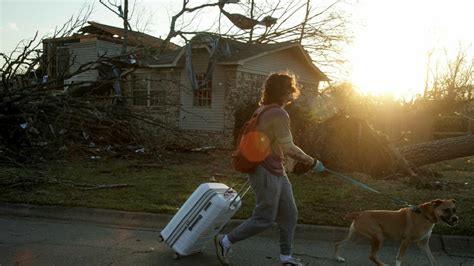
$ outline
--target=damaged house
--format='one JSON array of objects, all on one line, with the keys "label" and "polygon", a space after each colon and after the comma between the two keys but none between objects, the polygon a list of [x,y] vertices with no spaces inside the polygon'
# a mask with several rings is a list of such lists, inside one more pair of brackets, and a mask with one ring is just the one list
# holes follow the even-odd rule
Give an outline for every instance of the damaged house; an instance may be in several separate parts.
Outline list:
[{"label": "damaged house", "polygon": [[[113,66],[109,65],[108,69],[104,69],[99,63],[112,62],[129,65],[135,62],[133,56],[134,51],[139,51],[145,48],[149,50],[159,49],[164,40],[140,32],[128,31],[127,52],[127,58],[120,58],[123,40],[123,29],[91,21],[87,25],[71,36],[58,38],[52,38],[43,40],[44,64],[47,68],[45,72],[49,80],[56,80],[63,83],[66,89],[71,83],[80,84],[88,84],[99,81],[111,75]],[[171,43],[169,45],[170,49],[176,49],[180,47]],[[87,68],[88,70],[82,72],[81,68]],[[103,72],[108,70],[108,74]]]},{"label": "damaged house", "polygon": [[186,46],[178,50],[153,58],[147,58],[139,62],[140,66],[126,76],[127,84],[125,93],[130,100],[129,103],[135,108],[154,115],[171,126],[178,128],[192,134],[201,145],[209,145],[223,147],[232,147],[234,138],[235,128],[239,126],[236,122],[236,112],[258,101],[261,94],[260,88],[268,74],[275,72],[288,70],[297,75],[304,96],[315,96],[321,82],[329,81],[328,77],[315,66],[307,53],[299,43],[249,44],[207,35],[198,35]]},{"label": "damaged house", "polygon": [[[208,34],[198,34],[184,47],[175,46],[159,55],[147,54],[136,55],[132,66],[129,64],[121,67],[121,77],[122,97],[133,110],[151,115],[163,122],[168,126],[191,135],[196,144],[229,148],[233,145],[235,130],[239,125],[236,120],[236,113],[259,101],[261,93],[261,87],[268,74],[281,71],[289,71],[296,75],[300,84],[303,101],[311,101],[311,96],[315,97],[321,82],[329,81],[328,77],[313,63],[309,55],[298,42],[289,42],[266,44],[256,44],[244,43]],[[78,61],[85,62],[94,60],[103,54],[116,55],[120,53],[121,40],[110,35],[114,31],[119,37],[121,29],[91,22],[90,28],[85,28],[89,33],[77,41],[65,45],[69,51],[63,53],[71,55],[73,50]],[[97,79],[99,74],[92,71],[64,81],[66,83],[87,78]],[[160,46],[162,40],[150,36],[150,45]],[[167,136],[162,134],[158,136],[165,141]],[[63,60],[58,60],[57,68]]]}]

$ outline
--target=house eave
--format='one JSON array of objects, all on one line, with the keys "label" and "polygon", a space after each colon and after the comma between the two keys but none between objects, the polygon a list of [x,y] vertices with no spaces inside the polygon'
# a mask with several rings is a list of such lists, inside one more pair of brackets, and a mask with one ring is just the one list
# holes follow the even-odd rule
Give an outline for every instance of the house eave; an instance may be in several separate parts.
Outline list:
[{"label": "house eave", "polygon": [[247,62],[266,55],[285,50],[290,49],[294,47],[298,47],[299,50],[305,59],[306,63],[321,77],[321,81],[330,81],[330,79],[316,66],[314,64],[308,54],[304,49],[299,43],[292,43],[288,45],[287,45],[271,50],[260,53],[250,57],[244,58],[240,60],[235,61],[221,62],[217,64],[222,65],[237,65],[241,66],[245,64]]},{"label": "house eave", "polygon": [[326,81],[328,82],[332,80],[328,78],[312,61],[312,60],[308,54],[301,45],[297,45],[307,62],[321,77],[322,78],[321,81]]},{"label": "house eave", "polygon": [[170,68],[177,67],[177,65],[175,64],[162,64],[158,65],[144,65],[145,67],[154,68]]},{"label": "house eave", "polygon": [[241,66],[245,64],[244,63],[240,61],[227,61],[216,63],[219,65],[237,65]]},{"label": "house eave", "polygon": [[274,49],[266,51],[263,52],[249,57],[238,60],[239,64],[243,64],[248,61],[264,56],[270,54],[284,50],[291,48],[295,46],[298,46],[298,43],[292,43],[288,45],[287,45]]}]

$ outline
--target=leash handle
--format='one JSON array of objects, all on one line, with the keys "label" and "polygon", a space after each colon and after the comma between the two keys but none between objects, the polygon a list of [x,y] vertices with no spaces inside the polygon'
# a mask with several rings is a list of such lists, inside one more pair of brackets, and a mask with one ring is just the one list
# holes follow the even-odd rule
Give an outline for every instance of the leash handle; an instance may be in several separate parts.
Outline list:
[{"label": "leash handle", "polygon": [[366,184],[352,177],[343,175],[339,173],[326,168],[325,170],[330,173],[331,173],[348,181],[355,185],[375,193],[380,194],[390,199],[397,204],[398,204],[405,207],[412,207],[413,205],[407,202],[392,196],[384,194],[377,190],[372,188]]}]

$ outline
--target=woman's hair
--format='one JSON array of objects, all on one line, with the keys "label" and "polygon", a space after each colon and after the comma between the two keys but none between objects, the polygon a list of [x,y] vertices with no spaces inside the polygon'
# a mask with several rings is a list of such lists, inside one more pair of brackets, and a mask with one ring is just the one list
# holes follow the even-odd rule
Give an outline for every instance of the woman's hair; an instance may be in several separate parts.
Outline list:
[{"label": "woman's hair", "polygon": [[295,100],[299,96],[300,92],[297,86],[295,77],[293,74],[285,73],[274,73],[269,75],[264,84],[264,88],[260,102],[261,105],[266,105],[274,103],[281,105],[283,105],[291,101],[287,95],[292,94],[292,99]]}]

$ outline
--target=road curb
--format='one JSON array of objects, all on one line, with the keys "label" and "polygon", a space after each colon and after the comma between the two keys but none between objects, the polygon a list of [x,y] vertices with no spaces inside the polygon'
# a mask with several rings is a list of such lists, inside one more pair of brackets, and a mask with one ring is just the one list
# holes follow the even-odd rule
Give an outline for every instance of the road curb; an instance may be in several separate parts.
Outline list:
[{"label": "road curb", "polygon": [[[126,228],[142,228],[159,231],[171,220],[172,215],[141,212],[132,212],[116,210],[89,208],[77,207],[43,206],[24,204],[2,203],[0,206],[0,215],[52,219],[67,221],[77,221],[110,225]],[[471,251],[474,250],[474,237],[467,236],[433,235],[430,242],[431,249],[435,252],[440,251],[452,256],[461,256],[474,257]],[[301,224],[296,227],[295,239],[305,239],[309,240],[314,239],[334,241],[343,239],[348,234],[348,228],[340,227]],[[240,224],[244,220],[233,219],[224,227],[223,232],[228,232]],[[272,236],[277,236],[278,229],[275,225],[273,228],[261,233],[261,235]],[[388,244],[398,245],[398,243],[390,243]]]},{"label": "road curb", "polygon": [[43,206],[24,204],[14,204],[4,203],[0,205],[0,214],[13,216],[26,217],[44,218],[48,219],[67,220],[86,222],[112,225],[117,226],[134,228],[139,227],[159,230],[161,228],[165,226],[172,216],[168,215],[140,212],[132,212],[115,210],[91,208],[75,207],[47,206]]}]

